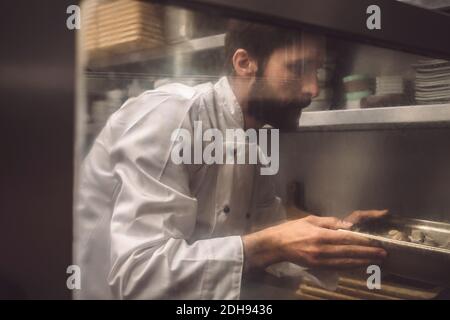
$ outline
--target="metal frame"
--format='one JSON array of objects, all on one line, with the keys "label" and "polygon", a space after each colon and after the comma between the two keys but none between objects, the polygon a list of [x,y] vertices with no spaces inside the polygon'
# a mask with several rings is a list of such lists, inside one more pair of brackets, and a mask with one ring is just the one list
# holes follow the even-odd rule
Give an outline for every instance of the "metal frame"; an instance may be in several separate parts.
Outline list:
[{"label": "metal frame", "polygon": [[[448,40],[450,29],[450,15],[441,12],[429,10],[400,2],[391,0],[285,0],[281,1],[265,0],[151,0],[204,10],[211,9],[229,16],[297,28],[304,27],[319,30],[331,36],[357,41],[408,52],[436,57],[450,59],[450,44]],[[373,4],[378,5],[381,9],[382,30],[368,30],[366,26],[367,15],[366,10],[368,6]]]}]

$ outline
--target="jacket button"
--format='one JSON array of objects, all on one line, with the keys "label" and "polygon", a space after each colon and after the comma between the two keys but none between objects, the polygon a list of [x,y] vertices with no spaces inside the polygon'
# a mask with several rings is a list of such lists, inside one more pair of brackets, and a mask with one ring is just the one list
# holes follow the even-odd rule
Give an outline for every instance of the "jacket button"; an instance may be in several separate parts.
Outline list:
[{"label": "jacket button", "polygon": [[251,215],[250,213],[247,213],[246,216],[247,219],[250,219]]},{"label": "jacket button", "polygon": [[225,205],[223,209],[223,212],[227,214],[230,212],[230,207],[227,205]]}]

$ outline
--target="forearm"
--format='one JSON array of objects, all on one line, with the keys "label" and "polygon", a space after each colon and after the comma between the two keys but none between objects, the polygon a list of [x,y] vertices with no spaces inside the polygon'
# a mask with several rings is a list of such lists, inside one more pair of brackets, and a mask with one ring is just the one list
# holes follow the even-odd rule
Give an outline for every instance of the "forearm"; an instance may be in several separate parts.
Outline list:
[{"label": "forearm", "polygon": [[282,261],[282,256],[280,244],[280,238],[279,234],[274,227],[261,230],[257,232],[242,236],[242,240],[244,252],[244,259],[243,272],[246,273],[251,270],[264,268],[272,264]]}]

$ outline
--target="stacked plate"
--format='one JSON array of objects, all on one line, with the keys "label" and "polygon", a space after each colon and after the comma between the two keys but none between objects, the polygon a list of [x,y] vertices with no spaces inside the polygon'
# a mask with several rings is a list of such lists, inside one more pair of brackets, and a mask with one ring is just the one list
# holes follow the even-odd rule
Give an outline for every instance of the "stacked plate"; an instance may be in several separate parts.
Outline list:
[{"label": "stacked plate", "polygon": [[416,72],[415,85],[415,99],[418,104],[433,104],[450,103],[450,61],[437,59],[423,59],[413,66]]},{"label": "stacked plate", "polygon": [[84,6],[82,6],[83,44],[84,48],[91,53],[96,52],[115,52],[119,51],[126,52],[160,46],[164,44],[162,13],[162,9],[160,6],[136,0],[118,0],[108,1],[90,0],[84,2]]},{"label": "stacked plate", "polygon": [[404,82],[402,77],[400,76],[380,76],[376,77],[376,82],[375,95],[380,96],[384,95],[399,94],[403,94],[404,92]]}]

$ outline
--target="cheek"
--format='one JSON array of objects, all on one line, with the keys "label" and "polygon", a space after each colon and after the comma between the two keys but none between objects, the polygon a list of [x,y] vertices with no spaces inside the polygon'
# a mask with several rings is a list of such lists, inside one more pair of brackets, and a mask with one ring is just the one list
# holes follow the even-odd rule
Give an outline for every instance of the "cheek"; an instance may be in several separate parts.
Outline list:
[{"label": "cheek", "polygon": [[263,91],[263,95],[267,98],[274,99],[282,101],[286,101],[294,99],[298,94],[299,89],[290,81],[286,81],[282,79],[277,79],[271,78],[273,79],[266,79]]},{"label": "cheek", "polygon": [[284,66],[280,61],[284,61],[284,59],[283,59],[277,55],[274,55],[269,61],[265,68],[264,72],[264,76],[272,83],[280,83],[287,80],[290,75],[289,74]]},{"label": "cheek", "polygon": [[300,88],[301,81],[299,79],[292,76],[291,73],[284,68],[279,68],[279,73],[272,76],[269,80],[271,82],[272,86],[275,90],[281,91],[279,94],[290,96],[293,94],[297,94]]},{"label": "cheek", "polygon": [[282,99],[283,100],[293,100],[297,99],[301,90],[301,85],[299,80],[297,79],[292,79],[292,78],[286,81],[282,81],[278,82],[277,87],[277,89],[278,97]]},{"label": "cheek", "polygon": [[268,79],[266,86],[267,92],[268,95],[269,93],[271,99],[281,100],[281,101],[289,99],[291,94],[291,90],[289,87],[288,82],[284,81],[281,79],[276,79],[272,78],[274,79]]},{"label": "cheek", "polygon": [[266,67],[264,75],[266,79],[266,84],[269,88],[268,93],[274,98],[281,100],[290,100],[295,99],[298,95],[300,88],[300,84],[301,82],[299,78],[294,76],[283,64],[273,63],[269,63]]}]

